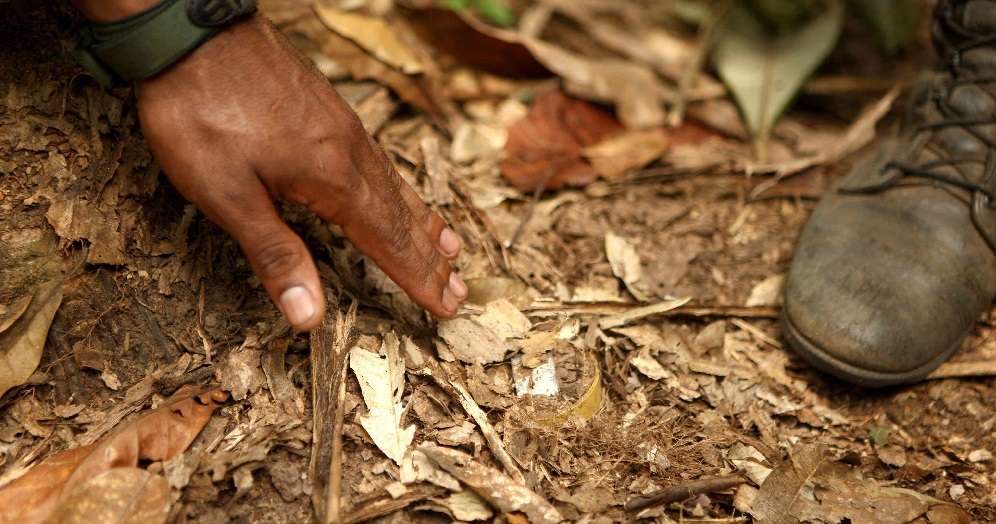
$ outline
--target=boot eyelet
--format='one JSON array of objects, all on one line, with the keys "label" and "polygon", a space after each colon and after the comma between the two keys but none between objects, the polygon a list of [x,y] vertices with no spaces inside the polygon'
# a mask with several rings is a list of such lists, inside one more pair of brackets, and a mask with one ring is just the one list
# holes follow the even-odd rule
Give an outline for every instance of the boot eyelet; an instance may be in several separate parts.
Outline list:
[{"label": "boot eyelet", "polygon": [[996,251],[996,208],[989,206],[991,200],[990,196],[981,191],[976,191],[973,195],[971,210],[971,215],[972,221],[976,228],[992,249]]}]

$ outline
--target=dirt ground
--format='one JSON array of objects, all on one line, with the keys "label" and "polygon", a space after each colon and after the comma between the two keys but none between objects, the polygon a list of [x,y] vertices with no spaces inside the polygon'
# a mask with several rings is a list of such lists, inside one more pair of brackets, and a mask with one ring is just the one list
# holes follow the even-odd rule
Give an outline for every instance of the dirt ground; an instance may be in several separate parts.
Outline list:
[{"label": "dirt ground", "polygon": [[[407,363],[401,427],[416,426],[412,450],[428,442],[467,452],[480,466],[514,476],[495,451],[504,447],[529,489],[571,522],[750,522],[759,496],[788,508],[801,495],[813,522],[874,521],[885,511],[898,522],[962,522],[966,515],[943,508],[960,507],[976,522],[996,521],[995,467],[990,450],[996,449],[996,378],[948,378],[881,390],[860,389],[818,374],[783,347],[778,320],[778,278],[787,268],[797,233],[823,191],[855,158],[816,166],[772,186],[770,173],[745,174],[750,145],[703,117],[671,132],[669,150],[645,168],[582,188],[546,192],[536,202],[501,179],[498,159],[483,154],[462,162],[453,158],[457,122],[489,122],[504,110],[522,112],[556,81],[498,82],[490,95],[461,97],[454,88],[452,59],[436,63],[449,109],[463,117],[442,124],[371,67],[367,77],[326,71],[419,191],[460,233],[467,247],[457,265],[474,290],[504,298],[528,324],[510,350],[493,361],[468,362],[457,346],[473,337],[460,330],[449,338],[334,231],[297,208],[285,207],[285,215],[310,244],[333,303],[333,316],[350,324],[349,344],[376,353],[393,333],[401,338]],[[17,1],[4,5],[0,52],[0,303],[12,303],[56,274],[65,274],[64,295],[35,374],[0,399],[0,474],[97,439],[145,409],[158,406],[183,383],[224,386],[234,396],[214,414],[188,450],[166,463],[142,464],[170,481],[172,522],[311,522],[314,517],[312,360],[310,335],[289,333],[232,240],[177,195],[160,174],[140,135],[129,90],[104,91],[76,67],[69,52],[75,19],[67,9]],[[342,513],[346,522],[362,514],[388,522],[471,520],[439,483],[423,480],[398,488],[403,469],[382,452],[362,424],[365,397],[354,373],[347,371],[343,411]],[[786,159],[840,132],[885,91],[804,96],[774,133]],[[552,354],[564,396],[581,398],[597,375],[604,404],[590,420],[543,424],[540,414],[563,409],[565,403],[517,396],[514,377]],[[264,2],[264,9],[321,68],[323,50],[339,42],[304,2]],[[658,489],[739,471],[750,481],[639,512],[624,510],[625,502]],[[829,74],[905,76],[924,65],[922,45],[894,61],[854,67],[846,44],[830,60]],[[628,290],[606,255],[606,236],[622,238],[637,254],[643,278]],[[763,487],[765,474],[789,476],[818,448],[823,464],[812,482],[783,495]],[[987,318],[954,360],[977,363],[996,356],[993,326]],[[613,328],[607,321],[640,305],[662,303],[689,296],[689,304]],[[500,438],[492,443],[450,384],[462,384]],[[412,350],[439,365],[448,379],[417,372]],[[475,499],[474,511],[490,506],[494,518],[519,523],[521,514]],[[460,318],[476,322],[493,307],[483,300],[465,307]],[[693,117],[711,109],[705,101],[688,109]]]}]

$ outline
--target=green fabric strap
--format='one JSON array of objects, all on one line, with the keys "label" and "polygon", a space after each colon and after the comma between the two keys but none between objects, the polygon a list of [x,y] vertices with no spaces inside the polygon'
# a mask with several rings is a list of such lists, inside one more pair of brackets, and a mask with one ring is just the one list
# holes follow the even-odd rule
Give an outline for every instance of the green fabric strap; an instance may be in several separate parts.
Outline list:
[{"label": "green fabric strap", "polygon": [[88,24],[81,32],[81,46],[77,51],[78,60],[105,87],[148,78],[160,72],[190,52],[219,31],[219,27],[201,27],[189,19],[184,0],[164,0],[163,2],[145,12],[117,22]]}]

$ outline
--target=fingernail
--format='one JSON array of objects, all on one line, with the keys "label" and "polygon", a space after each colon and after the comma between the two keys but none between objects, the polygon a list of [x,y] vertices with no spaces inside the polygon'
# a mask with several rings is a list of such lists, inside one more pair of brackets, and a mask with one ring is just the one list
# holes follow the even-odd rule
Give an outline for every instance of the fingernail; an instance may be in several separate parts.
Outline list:
[{"label": "fingernail", "polygon": [[462,300],[466,298],[468,294],[468,288],[459,275],[454,272],[450,274],[449,283],[449,288],[453,293],[457,299]]},{"label": "fingernail", "polygon": [[450,314],[455,313],[459,304],[459,301],[451,290],[449,286],[444,289],[442,297],[442,304],[444,309]]},{"label": "fingernail", "polygon": [[281,307],[288,321],[294,325],[299,325],[307,322],[314,316],[316,309],[313,298],[307,289],[301,286],[296,286],[284,291],[280,298]]},{"label": "fingernail", "polygon": [[448,255],[456,255],[460,249],[461,242],[458,236],[449,228],[444,228],[440,234],[439,242],[442,250]]}]

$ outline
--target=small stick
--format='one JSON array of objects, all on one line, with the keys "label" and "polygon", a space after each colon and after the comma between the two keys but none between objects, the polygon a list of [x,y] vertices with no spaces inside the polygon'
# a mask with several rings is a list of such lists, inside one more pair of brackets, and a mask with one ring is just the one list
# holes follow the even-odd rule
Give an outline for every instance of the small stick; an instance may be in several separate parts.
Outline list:
[{"label": "small stick", "polygon": [[505,247],[508,249],[512,249],[530,221],[541,198],[546,186],[553,177],[555,173],[553,170],[548,168],[540,182],[535,189],[528,203],[526,211],[512,236]]},{"label": "small stick", "polygon": [[450,378],[449,374],[438,362],[431,360],[427,356],[423,356],[426,362],[425,366],[414,372],[421,376],[428,376],[442,389],[459,403],[464,410],[477,424],[484,437],[489,449],[512,479],[519,484],[526,485],[525,478],[521,470],[507,451],[497,432],[488,419],[486,413],[482,410],[463,386]]},{"label": "small stick", "polygon": [[984,361],[958,362],[946,362],[940,366],[926,377],[926,380],[969,377],[983,377],[996,375],[996,362],[988,360]]},{"label": "small stick", "polygon": [[692,60],[686,67],[679,80],[678,88],[672,109],[667,117],[667,124],[671,127],[680,126],[683,122],[687,106],[689,92],[693,86],[694,82],[698,79],[711,49],[714,43],[716,30],[732,4],[731,0],[724,0],[711,14],[699,29],[697,37],[698,44]]},{"label": "small stick", "polygon": [[446,493],[446,489],[433,486],[412,490],[396,499],[390,498],[380,500],[363,505],[346,515],[341,522],[345,524],[353,524],[367,521],[394,513],[412,504],[429,498],[441,496]]},{"label": "small stick", "polygon": [[357,305],[355,300],[348,311],[334,311],[330,308],[329,313],[320,327],[312,331],[310,360],[312,368],[312,445],[309,472],[312,483],[312,505],[318,521],[325,524],[342,522],[338,513],[340,508],[342,465],[341,461],[342,445],[341,440],[342,426],[341,393],[345,378],[345,364],[351,332],[355,319]]},{"label": "small stick", "polygon": [[[332,453],[330,467],[330,476],[326,501],[327,505],[327,522],[332,523],[340,522],[342,486],[342,457],[343,453],[342,438],[345,411],[343,407],[345,401],[346,385],[346,380],[340,380],[336,404],[337,408],[333,428]],[[342,370],[348,368],[349,353],[347,352],[343,358]]]},{"label": "small stick", "polygon": [[162,395],[167,396],[171,395],[183,385],[195,383],[200,383],[209,379],[214,375],[215,369],[214,365],[208,365],[178,376],[173,376],[161,377],[153,383],[153,388]]},{"label": "small stick", "polygon": [[737,486],[746,482],[745,478],[737,473],[718,477],[695,480],[682,485],[668,487],[646,496],[632,497],[625,505],[625,511],[636,512],[649,507],[681,501],[696,495],[723,491]]}]

